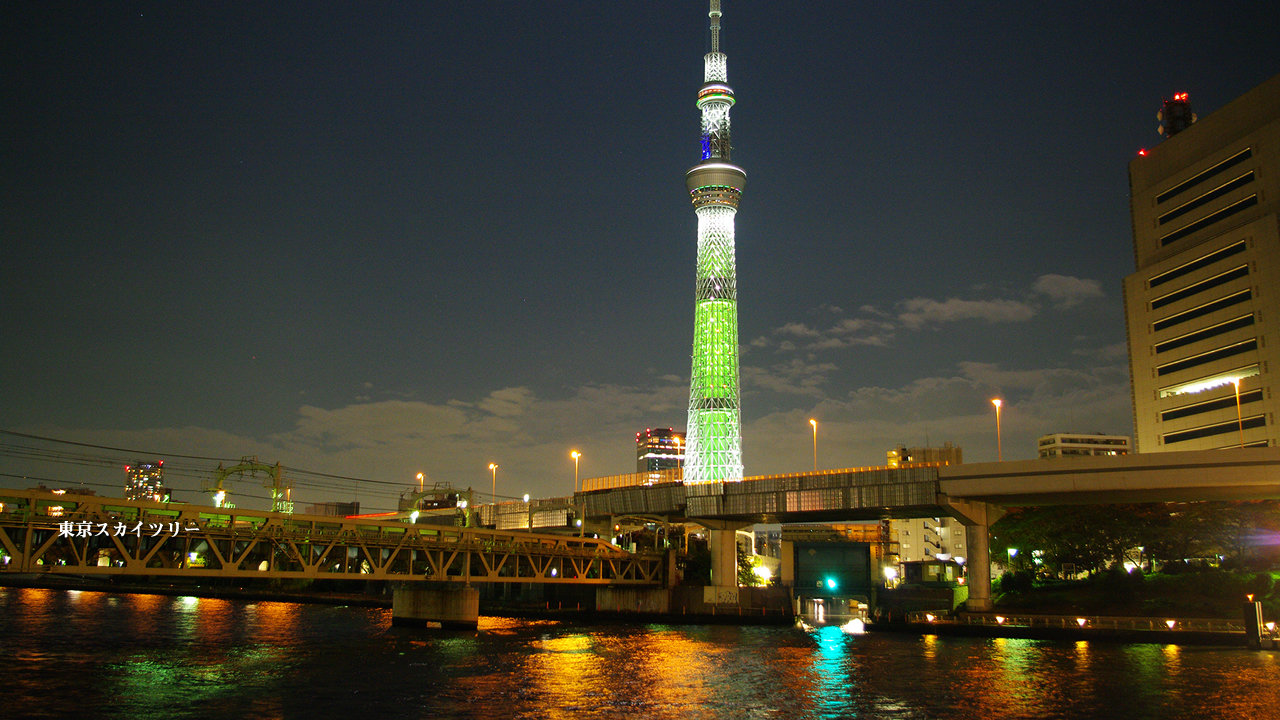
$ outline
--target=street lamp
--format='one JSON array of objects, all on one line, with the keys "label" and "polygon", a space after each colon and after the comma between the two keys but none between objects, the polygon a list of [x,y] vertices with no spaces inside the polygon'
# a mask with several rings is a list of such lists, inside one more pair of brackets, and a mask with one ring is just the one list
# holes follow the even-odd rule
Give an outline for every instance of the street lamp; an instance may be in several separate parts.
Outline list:
[{"label": "street lamp", "polygon": [[1231,382],[1234,386],[1240,441],[1240,448],[1244,448],[1244,437],[1241,407],[1240,386],[1241,382],[1241,378],[1233,378]]},{"label": "street lamp", "polygon": [[491,471],[492,477],[492,484],[491,497],[492,501],[496,506],[496,470],[499,466],[494,463],[490,463],[488,467]]},{"label": "street lamp", "polygon": [[424,475],[421,471],[415,476],[419,483],[419,489],[420,493],[423,492]]},{"label": "street lamp", "polygon": [[1001,434],[1000,413],[1002,405],[1002,399],[996,398],[991,400],[996,412],[997,437],[998,457],[998,461],[1002,461],[1002,441]]},{"label": "street lamp", "polygon": [[[582,455],[577,449],[570,451],[570,456],[573,460],[575,464],[574,485],[574,492],[578,493],[579,475],[579,460]],[[585,525],[583,516],[585,513],[585,497],[582,505],[583,511],[578,514],[577,523],[580,533],[580,537],[585,537]]]},{"label": "street lamp", "polygon": [[811,418],[809,421],[813,429],[813,468],[816,473],[818,468],[817,463],[817,424],[816,419]]}]

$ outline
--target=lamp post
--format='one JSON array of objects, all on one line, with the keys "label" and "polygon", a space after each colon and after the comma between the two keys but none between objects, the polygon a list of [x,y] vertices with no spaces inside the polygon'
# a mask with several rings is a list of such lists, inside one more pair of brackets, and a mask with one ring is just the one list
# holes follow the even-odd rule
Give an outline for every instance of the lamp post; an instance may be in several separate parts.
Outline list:
[{"label": "lamp post", "polygon": [[1002,399],[996,398],[991,400],[991,401],[995,408],[996,414],[997,438],[998,461],[1002,461],[1002,443],[1001,432],[1000,413],[1002,405]]},{"label": "lamp post", "polygon": [[1235,378],[1231,381],[1234,386],[1240,441],[1240,448],[1244,449],[1244,435],[1242,418],[1241,405],[1240,388],[1241,378]]},{"label": "lamp post", "polygon": [[812,427],[813,435],[813,470],[816,472],[818,468],[817,463],[817,424],[816,419],[812,419],[808,420]]},{"label": "lamp post", "polygon": [[[575,464],[574,483],[574,492],[578,493],[579,475],[579,460],[582,454],[575,449],[570,452],[570,456],[573,460]],[[583,512],[579,513],[577,518],[581,537],[585,537],[585,524],[583,516],[585,509],[585,498],[583,504]]]},{"label": "lamp post", "polygon": [[[494,463],[490,463],[488,467],[491,471],[492,477],[492,483],[491,498],[495,507],[497,502],[496,497],[496,470],[499,466]],[[495,518],[496,516],[496,506],[495,508]]]},{"label": "lamp post", "polygon": [[423,483],[424,485],[424,475],[421,471],[415,476],[419,483],[419,491],[421,494],[424,490]]}]

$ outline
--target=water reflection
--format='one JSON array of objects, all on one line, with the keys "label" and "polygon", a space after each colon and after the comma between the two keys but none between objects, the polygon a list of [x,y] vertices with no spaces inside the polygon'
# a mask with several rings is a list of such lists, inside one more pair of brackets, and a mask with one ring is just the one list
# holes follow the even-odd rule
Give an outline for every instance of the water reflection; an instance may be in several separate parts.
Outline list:
[{"label": "water reflection", "polygon": [[850,635],[833,626],[806,632],[790,628],[601,625],[483,618],[477,632],[442,632],[392,627],[386,610],[302,605],[0,588],[0,642],[9,654],[0,669],[0,715],[13,716],[86,717],[193,718],[220,715],[246,717],[603,718],[869,718],[983,720],[999,718],[1274,718],[1280,695],[1276,653],[1211,648],[884,634]]}]

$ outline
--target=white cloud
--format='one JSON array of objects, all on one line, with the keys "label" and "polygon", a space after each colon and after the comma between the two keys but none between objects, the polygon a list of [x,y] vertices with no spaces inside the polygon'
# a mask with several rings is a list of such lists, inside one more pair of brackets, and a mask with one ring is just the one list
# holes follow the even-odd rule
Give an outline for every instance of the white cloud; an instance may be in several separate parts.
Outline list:
[{"label": "white cloud", "polygon": [[1057,308],[1069,308],[1080,304],[1089,299],[1103,297],[1103,293],[1100,283],[1096,280],[1053,274],[1047,274],[1038,277],[1032,287],[1033,291],[1045,295]]},{"label": "white cloud", "polygon": [[968,320],[981,320],[991,323],[1014,322],[1023,322],[1029,320],[1036,315],[1036,308],[1026,303],[1013,300],[966,300],[955,298],[949,298],[943,301],[926,298],[912,298],[901,303],[898,319],[906,326],[915,330],[927,325]]},{"label": "white cloud", "polygon": [[819,397],[828,376],[837,366],[831,363],[808,363],[797,358],[785,363],[776,364],[766,369],[752,366],[743,366],[740,371],[741,381],[745,390],[758,389],[791,395]]}]

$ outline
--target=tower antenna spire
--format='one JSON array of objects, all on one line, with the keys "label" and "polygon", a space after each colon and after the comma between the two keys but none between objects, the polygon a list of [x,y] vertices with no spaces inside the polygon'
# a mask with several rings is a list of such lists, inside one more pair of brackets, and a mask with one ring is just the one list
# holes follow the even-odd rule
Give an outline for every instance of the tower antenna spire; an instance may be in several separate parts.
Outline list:
[{"label": "tower antenna spire", "polygon": [[720,16],[721,16],[720,0],[710,0],[710,7],[709,11],[711,39],[711,53],[719,53]]}]

